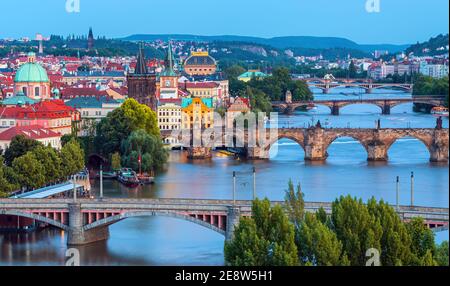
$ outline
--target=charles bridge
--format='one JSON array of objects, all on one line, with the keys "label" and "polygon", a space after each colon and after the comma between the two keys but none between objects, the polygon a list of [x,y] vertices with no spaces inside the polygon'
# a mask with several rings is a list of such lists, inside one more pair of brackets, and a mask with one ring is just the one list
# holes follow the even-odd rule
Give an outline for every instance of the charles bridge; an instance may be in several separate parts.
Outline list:
[{"label": "charles bridge", "polygon": [[[305,160],[312,161],[325,161],[328,156],[327,149],[335,140],[341,137],[350,137],[358,141],[366,149],[368,161],[388,161],[388,149],[398,140],[405,137],[412,137],[421,141],[428,149],[431,162],[448,162],[449,156],[449,130],[442,128],[442,122],[438,118],[436,128],[323,128],[319,122],[315,126],[307,128],[266,128],[257,130],[226,133],[222,130],[207,132],[199,130],[198,135],[194,135],[188,131],[175,134],[168,132],[162,132],[162,138],[177,137],[187,150],[190,158],[195,159],[211,158],[211,149],[218,147],[239,148],[244,149],[248,159],[269,159],[269,150],[277,141],[283,138],[293,140],[301,146],[305,153]],[[193,144],[193,137],[197,137],[197,145]],[[187,137],[180,134],[188,134]]]},{"label": "charles bridge", "polygon": [[[49,225],[67,231],[67,245],[81,245],[107,239],[109,235],[109,226],[126,218],[148,216],[166,216],[181,219],[204,226],[225,236],[227,240],[232,238],[235,227],[239,222],[240,218],[251,216],[251,209],[252,201],[218,200],[172,199],[107,199],[80,199],[76,200],[68,199],[0,199],[0,215],[16,216],[20,219],[27,219],[39,225]],[[425,207],[415,206],[395,206],[396,210],[400,218],[405,222],[417,217],[423,218],[426,225],[435,231],[448,230],[448,208]],[[305,212],[315,212],[321,207],[330,215],[332,203],[310,202],[305,202]],[[285,202],[272,202],[272,205],[283,204]]]}]

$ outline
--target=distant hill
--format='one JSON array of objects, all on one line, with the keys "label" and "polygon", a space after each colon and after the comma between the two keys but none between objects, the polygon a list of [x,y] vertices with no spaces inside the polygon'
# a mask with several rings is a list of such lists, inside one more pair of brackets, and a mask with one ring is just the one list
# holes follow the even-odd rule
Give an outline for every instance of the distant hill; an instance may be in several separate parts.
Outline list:
[{"label": "distant hill", "polygon": [[178,40],[207,42],[220,41],[229,42],[246,42],[266,45],[281,49],[293,48],[316,49],[327,49],[342,48],[367,52],[372,52],[375,50],[386,50],[392,53],[396,53],[404,50],[411,45],[396,45],[388,44],[366,45],[358,44],[348,39],[336,37],[324,37],[302,36],[290,36],[282,37],[266,38],[243,36],[224,35],[214,36],[206,36],[186,34],[138,34],[124,38],[121,40],[134,41],[152,41],[160,39],[166,41],[169,39]]},{"label": "distant hill", "polygon": [[430,55],[430,56],[444,54],[449,52],[446,48],[449,44],[449,35],[447,34],[445,35],[441,34],[437,36],[436,36],[425,42],[421,43],[417,43],[413,45],[406,49],[406,54],[413,53],[417,56]]}]

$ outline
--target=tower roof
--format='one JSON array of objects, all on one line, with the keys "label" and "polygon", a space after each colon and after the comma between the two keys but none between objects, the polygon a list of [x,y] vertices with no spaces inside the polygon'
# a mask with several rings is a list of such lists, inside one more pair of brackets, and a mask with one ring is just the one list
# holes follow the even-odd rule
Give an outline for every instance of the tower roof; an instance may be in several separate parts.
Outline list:
[{"label": "tower roof", "polygon": [[140,42],[139,47],[139,49],[135,71],[134,73],[137,74],[147,74],[148,72],[146,64],[146,61],[144,53],[143,45]]},{"label": "tower roof", "polygon": [[177,76],[173,69],[174,63],[174,58],[172,52],[172,46],[170,41],[169,40],[168,48],[165,60],[165,68],[163,72],[160,74],[163,76]]}]

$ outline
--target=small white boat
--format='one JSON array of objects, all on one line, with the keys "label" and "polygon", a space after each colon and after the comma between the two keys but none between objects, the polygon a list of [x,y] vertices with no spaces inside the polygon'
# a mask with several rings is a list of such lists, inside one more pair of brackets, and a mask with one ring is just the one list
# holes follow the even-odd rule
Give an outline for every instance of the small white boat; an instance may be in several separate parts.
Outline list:
[{"label": "small white boat", "polygon": [[447,117],[449,116],[449,112],[448,108],[447,108],[440,106],[438,107],[436,107],[432,108],[431,113],[433,115]]}]

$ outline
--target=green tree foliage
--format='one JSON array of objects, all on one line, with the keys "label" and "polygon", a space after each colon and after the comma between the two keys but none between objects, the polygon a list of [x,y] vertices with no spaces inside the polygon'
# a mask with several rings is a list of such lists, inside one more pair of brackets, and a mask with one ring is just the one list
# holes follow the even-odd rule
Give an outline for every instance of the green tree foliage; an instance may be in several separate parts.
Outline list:
[{"label": "green tree foliage", "polygon": [[411,238],[411,252],[415,255],[414,260],[411,264],[414,265],[425,265],[432,266],[436,264],[434,260],[433,261],[433,256],[436,252],[436,250],[433,232],[424,224],[424,220],[421,218],[413,218],[406,226],[407,230]]},{"label": "green tree foliage", "polygon": [[6,165],[11,166],[14,159],[26,154],[28,152],[33,150],[39,146],[43,146],[41,145],[43,144],[35,140],[31,139],[28,138],[23,135],[20,135],[13,137],[9,146],[6,150],[4,155],[5,163]]},{"label": "green tree foliage", "polygon": [[63,177],[62,168],[61,170],[62,161],[60,156],[56,150],[49,146],[40,146],[31,151],[35,157],[38,162],[42,165],[44,171],[45,183],[51,183],[56,182]]},{"label": "green tree foliage", "polygon": [[413,95],[449,95],[449,76],[440,79],[436,79],[428,76],[419,75],[414,82]]},{"label": "green tree foliage", "polygon": [[343,251],[347,254],[351,265],[358,266],[365,265],[366,258],[365,255],[366,251],[370,248],[381,249],[381,245],[380,240],[382,236],[382,227],[379,220],[375,218],[361,200],[354,199],[349,196],[345,197],[341,197],[332,203],[332,209],[331,220],[333,229],[339,239],[343,244]]},{"label": "green tree foliage", "polygon": [[270,201],[266,199],[262,201],[254,200],[252,208],[252,218],[242,218],[238,226],[236,227],[233,240],[225,242],[225,260],[228,265],[237,266],[290,266],[299,264],[297,253],[297,249],[294,238],[295,234],[293,225],[290,223],[281,206],[270,207]]},{"label": "green tree foliage", "polygon": [[128,138],[131,133],[139,129],[143,129],[149,134],[159,137],[160,135],[156,117],[156,113],[151,110],[148,106],[140,104],[135,99],[127,99],[120,108],[118,108],[108,114],[97,126],[97,135],[94,141],[99,153],[108,156],[113,153],[120,151],[122,140]]},{"label": "green tree foliage", "polygon": [[370,214],[373,215],[380,224],[382,229],[382,235],[380,241],[381,264],[385,266],[408,265],[412,262],[411,243],[411,239],[405,225],[401,220],[393,208],[383,201],[378,202],[373,198],[366,204]]},{"label": "green tree foliage", "polygon": [[250,98],[250,104],[253,112],[263,112],[268,113],[273,110],[272,109],[270,98],[263,92],[257,89],[247,86],[245,94],[246,97]]},{"label": "green tree foliage", "polygon": [[301,187],[299,183],[295,191],[294,186],[292,180],[289,180],[287,191],[286,189],[285,199],[286,205],[285,203],[286,210],[289,218],[293,223],[297,230],[299,228],[304,218],[304,195],[301,191]]},{"label": "green tree foliage", "polygon": [[300,261],[305,265],[326,266],[343,266],[349,264],[346,254],[342,254],[343,248],[342,244],[338,239],[335,233],[324,224],[318,220],[316,215],[311,213],[306,213],[305,218],[302,222],[298,230],[298,233],[296,241],[299,252]]},{"label": "green tree foliage", "polygon": [[357,76],[357,68],[354,63],[353,60],[352,60],[349,65],[348,72],[348,73],[349,78],[356,78]]},{"label": "green tree foliage", "polygon": [[231,66],[226,68],[224,71],[225,71],[225,74],[228,79],[233,78],[237,78],[237,77],[247,71],[246,70],[246,69],[239,65],[235,64]]},{"label": "green tree foliage", "polygon": [[449,242],[447,241],[445,241],[438,245],[436,249],[436,254],[435,259],[438,265],[441,266],[449,266]]},{"label": "green tree foliage", "polygon": [[61,155],[61,162],[62,176],[66,177],[75,174],[83,169],[85,165],[84,158],[84,152],[81,148],[79,143],[75,140],[71,140],[71,141],[65,144],[62,148],[60,153]]},{"label": "green tree foliage", "polygon": [[5,197],[6,197],[12,192],[18,189],[19,189],[19,184],[15,183],[16,179],[14,172],[11,167],[4,165],[4,159],[1,155],[0,158],[0,198]]},{"label": "green tree foliage", "polygon": [[17,174],[17,181],[21,187],[25,187],[27,189],[31,189],[40,187],[45,184],[45,170],[43,165],[38,161],[36,157],[32,152],[25,153],[25,155],[15,158],[12,164],[13,171]]},{"label": "green tree foliage", "polygon": [[127,139],[122,142],[121,150],[123,155],[122,160],[123,165],[131,168],[137,171],[139,170],[138,159],[140,153],[142,157],[142,171],[148,172],[161,169],[168,159],[168,152],[165,150],[161,141],[158,137],[143,130],[138,130],[131,133],[131,134]]}]

